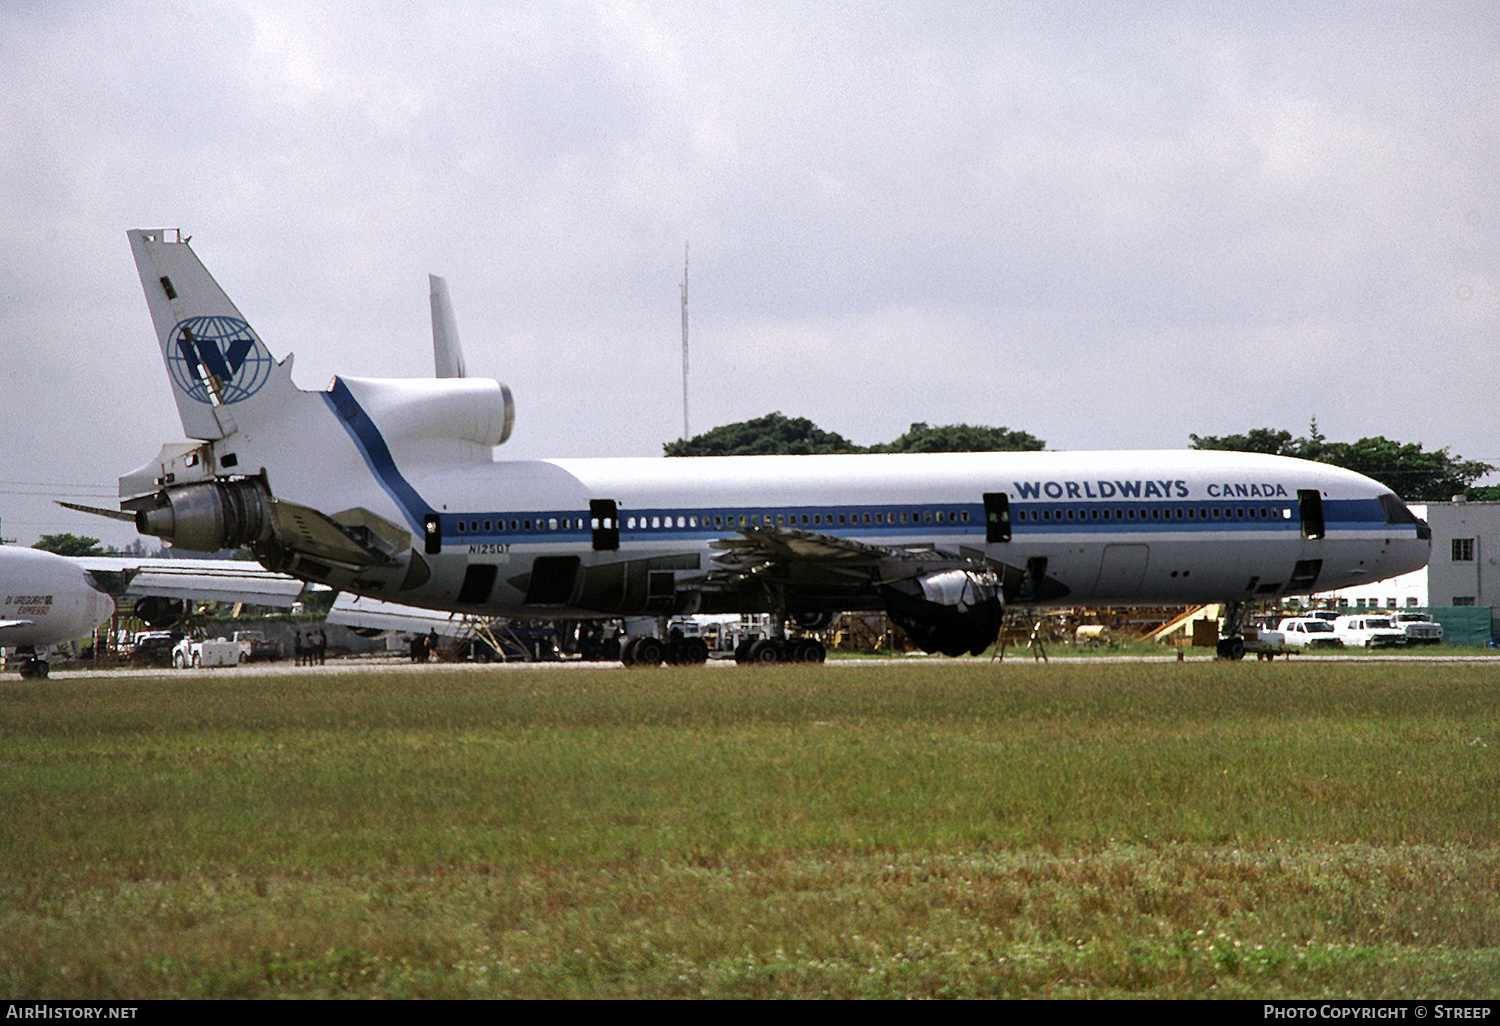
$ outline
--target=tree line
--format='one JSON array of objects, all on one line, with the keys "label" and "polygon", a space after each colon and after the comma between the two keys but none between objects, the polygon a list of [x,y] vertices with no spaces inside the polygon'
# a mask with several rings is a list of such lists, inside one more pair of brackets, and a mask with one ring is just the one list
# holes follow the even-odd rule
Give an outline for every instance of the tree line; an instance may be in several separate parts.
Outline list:
[{"label": "tree line", "polygon": [[1493,465],[1455,455],[1446,448],[1427,452],[1420,443],[1402,443],[1379,436],[1363,438],[1351,443],[1329,441],[1319,430],[1314,419],[1306,436],[1293,437],[1290,431],[1259,428],[1240,435],[1212,436],[1189,435],[1193,448],[1262,453],[1294,457],[1326,463],[1358,472],[1387,486],[1407,502],[1446,502],[1459,495],[1472,500],[1500,500],[1500,486],[1478,486],[1474,483],[1497,468]]},{"label": "tree line", "polygon": [[[1500,501],[1500,486],[1479,486],[1474,483],[1497,469],[1494,465],[1453,455],[1447,448],[1429,451],[1419,443],[1399,442],[1375,435],[1352,442],[1332,442],[1319,431],[1315,419],[1306,435],[1296,436],[1282,429],[1256,428],[1242,434],[1218,436],[1189,434],[1192,449],[1262,453],[1306,459],[1350,469],[1384,484],[1407,502],[1448,501],[1457,495],[1474,500]],[[777,411],[758,418],[718,427],[694,437],[663,445],[667,456],[707,456],[777,454],[955,452],[990,451],[1040,451],[1046,442],[1024,431],[964,424],[933,426],[920,421],[893,442],[859,447],[840,434],[824,430],[806,418],[790,418]]]},{"label": "tree line", "polygon": [[[1454,455],[1446,448],[1428,451],[1419,443],[1406,443],[1375,436],[1351,442],[1331,442],[1319,430],[1314,419],[1306,435],[1296,436],[1283,429],[1257,428],[1242,434],[1217,436],[1189,434],[1193,449],[1247,452],[1296,457],[1350,469],[1382,483],[1407,502],[1445,502],[1458,495],[1474,501],[1500,501],[1500,485],[1479,486],[1474,483],[1497,469],[1495,465]],[[721,456],[725,455],[1041,451],[1046,442],[1023,430],[963,424],[933,426],[919,421],[892,442],[860,447],[838,433],[823,430],[807,418],[790,418],[775,412],[754,419],[717,427],[696,436],[663,445],[666,456]],[[43,535],[34,548],[72,556],[147,554],[140,539],[125,551],[100,548],[99,539],[68,534]],[[152,556],[164,555],[160,548]]]},{"label": "tree line", "polygon": [[891,442],[869,446],[858,446],[840,434],[823,430],[806,418],[789,418],[777,411],[758,418],[718,427],[689,439],[683,439],[663,445],[666,456],[704,456],[796,454],[905,453],[971,451],[1019,451],[1044,449],[1045,442],[1023,431],[963,424],[932,426],[924,422],[913,423],[905,433]]}]

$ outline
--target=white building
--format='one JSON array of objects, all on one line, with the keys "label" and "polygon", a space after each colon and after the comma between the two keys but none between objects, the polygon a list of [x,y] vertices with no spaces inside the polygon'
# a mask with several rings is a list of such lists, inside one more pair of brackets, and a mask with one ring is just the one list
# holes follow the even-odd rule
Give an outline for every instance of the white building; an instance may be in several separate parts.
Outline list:
[{"label": "white building", "polygon": [[[1500,604],[1500,502],[1458,502],[1410,505],[1412,512],[1428,522],[1432,530],[1432,552],[1428,566],[1412,573],[1373,584],[1318,594],[1312,597],[1318,604],[1359,608],[1395,609],[1399,608],[1490,607],[1492,618]],[[1500,625],[1495,625],[1491,634],[1500,634]]]}]

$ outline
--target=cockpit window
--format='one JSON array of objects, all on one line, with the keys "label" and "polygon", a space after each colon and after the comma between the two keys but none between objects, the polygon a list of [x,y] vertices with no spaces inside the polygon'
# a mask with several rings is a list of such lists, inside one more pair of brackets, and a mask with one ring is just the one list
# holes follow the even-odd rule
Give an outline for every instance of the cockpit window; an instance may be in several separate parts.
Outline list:
[{"label": "cockpit window", "polygon": [[1407,506],[1391,492],[1381,495],[1379,500],[1385,515],[1385,522],[1389,525],[1416,525],[1418,538],[1430,540],[1431,534],[1429,525],[1423,520],[1415,516]]},{"label": "cockpit window", "polygon": [[1379,500],[1385,515],[1385,523],[1390,524],[1409,524],[1417,522],[1417,518],[1411,512],[1407,506],[1403,503],[1392,493],[1387,493],[1380,496]]}]

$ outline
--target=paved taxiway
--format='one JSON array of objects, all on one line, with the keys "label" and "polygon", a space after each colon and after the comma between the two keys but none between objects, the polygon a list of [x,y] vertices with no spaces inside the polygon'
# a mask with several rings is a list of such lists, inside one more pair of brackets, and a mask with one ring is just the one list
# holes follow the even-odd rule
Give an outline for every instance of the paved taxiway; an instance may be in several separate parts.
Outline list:
[{"label": "paved taxiway", "polygon": [[[582,672],[622,668],[618,662],[586,662],[579,660],[494,663],[442,663],[414,664],[403,658],[347,658],[331,660],[322,666],[298,666],[286,663],[257,663],[231,667],[178,670],[163,668],[54,669],[48,680],[70,680],[173,677],[210,679],[280,675],[343,675],[376,672],[406,671],[415,673],[464,674],[517,673],[539,668],[572,670]],[[950,664],[968,666],[992,664],[997,670],[1018,665],[1085,665],[1095,663],[1167,663],[1177,661],[1176,656],[1100,655],[1079,656],[1050,653],[1046,664],[1022,650],[1001,661],[978,658],[952,660],[937,656],[904,656],[880,658],[830,659],[823,669],[835,672],[841,667],[878,665],[897,666]],[[1270,661],[1272,665],[1290,662],[1465,664],[1491,664],[1500,670],[1500,652],[1302,655]],[[711,660],[705,665],[711,670],[754,672],[754,667],[741,667],[727,660]],[[1186,656],[1184,662],[1199,663],[1216,661],[1213,655]],[[1267,662],[1247,656],[1245,666]],[[652,672],[640,667],[635,672]]]}]

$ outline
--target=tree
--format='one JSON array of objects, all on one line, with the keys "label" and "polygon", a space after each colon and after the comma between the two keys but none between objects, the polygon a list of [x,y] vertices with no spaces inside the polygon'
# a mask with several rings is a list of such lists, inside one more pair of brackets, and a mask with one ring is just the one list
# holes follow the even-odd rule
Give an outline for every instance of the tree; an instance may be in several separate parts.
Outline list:
[{"label": "tree", "polygon": [[1223,450],[1285,456],[1311,460],[1320,460],[1329,447],[1326,437],[1319,431],[1315,417],[1311,422],[1308,435],[1294,439],[1290,431],[1264,428],[1253,429],[1244,435],[1210,436],[1189,435],[1195,449]]},{"label": "tree", "polygon": [[1194,448],[1267,453],[1315,460],[1355,471],[1382,483],[1408,502],[1446,501],[1454,496],[1487,489],[1471,489],[1472,483],[1498,468],[1489,464],[1452,455],[1448,449],[1425,451],[1420,443],[1401,443],[1378,436],[1363,438],[1353,443],[1329,442],[1318,430],[1314,420],[1307,436],[1293,439],[1290,432],[1257,428],[1243,435],[1215,436],[1190,435]]},{"label": "tree", "polygon": [[1300,452],[1290,431],[1259,428],[1242,435],[1210,436],[1189,435],[1193,449],[1244,452],[1283,456],[1300,456]]},{"label": "tree", "polygon": [[1013,431],[1004,427],[990,427],[961,424],[932,427],[922,421],[912,424],[907,432],[891,443],[871,447],[866,451],[913,453],[1003,451],[1039,451],[1045,447],[1045,442],[1023,431]]},{"label": "tree", "polygon": [[756,419],[722,426],[688,439],[683,439],[663,446],[667,456],[711,456],[765,454],[849,453],[859,451],[858,447],[839,434],[824,431],[805,418],[790,419],[777,411]]},{"label": "tree", "polygon": [[866,447],[857,446],[842,435],[822,430],[805,418],[792,419],[776,412],[757,419],[718,427],[692,438],[669,443],[663,447],[667,456],[702,456],[768,454],[857,453],[869,452],[892,453],[1041,450],[1046,443],[1023,431],[963,424],[933,427],[923,422],[913,423],[906,433],[891,443]]},{"label": "tree", "polygon": [[33,548],[66,556],[98,556],[104,554],[100,546],[100,540],[96,538],[78,536],[66,533],[58,534],[42,535]]}]

